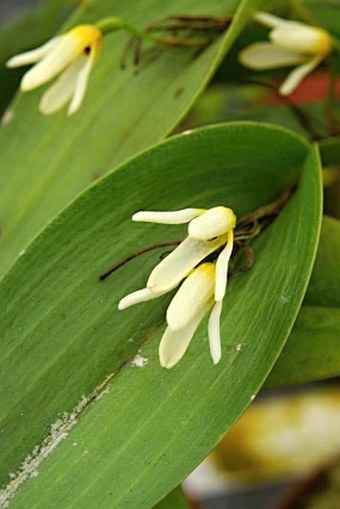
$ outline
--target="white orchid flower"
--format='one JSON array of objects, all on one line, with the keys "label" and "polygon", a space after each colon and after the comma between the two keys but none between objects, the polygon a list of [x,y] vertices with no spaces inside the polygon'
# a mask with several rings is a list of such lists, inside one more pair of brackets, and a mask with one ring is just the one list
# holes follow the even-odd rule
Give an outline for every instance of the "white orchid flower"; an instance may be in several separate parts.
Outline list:
[{"label": "white orchid flower", "polygon": [[[232,253],[234,236],[233,231],[236,224],[236,218],[232,210],[221,206],[208,209],[186,209],[173,212],[152,212],[142,211],[135,214],[132,220],[165,224],[175,224],[188,223],[188,236],[165,258],[154,268],[150,275],[145,288],[136,291],[123,298],[118,304],[118,308],[122,310],[137,303],[154,299],[170,291],[183,282],[168,307],[166,318],[168,326],[161,340],[159,348],[160,363],[163,367],[170,368],[177,364],[184,354],[199,324],[208,311],[211,310],[208,327],[208,332],[211,355],[214,363],[218,363],[221,357],[220,318],[222,307],[222,303],[226,290],[229,259]],[[204,262],[204,258],[220,249],[216,262]]]},{"label": "white orchid flower", "polygon": [[7,67],[13,68],[35,63],[36,65],[23,75],[20,87],[23,92],[32,90],[46,83],[55,77],[60,75],[56,81],[42,97],[39,107],[42,114],[51,114],[62,108],[69,101],[68,115],[76,112],[82,103],[86,90],[90,73],[99,54],[102,40],[102,32],[93,25],[79,25],[62,35],[54,37],[42,46],[33,50],[12,57],[7,63]]},{"label": "white orchid flower", "polygon": [[269,34],[269,38],[271,42],[261,42],[252,44],[240,52],[239,57],[240,62],[245,66],[255,70],[264,70],[290,66],[297,66],[287,77],[279,88],[280,95],[287,95],[291,94],[304,78],[318,66],[321,62],[332,50],[332,40],[327,31],[321,28],[307,25],[296,21],[285,20],[267,13],[261,12],[257,12],[254,17],[258,22],[272,29]]}]

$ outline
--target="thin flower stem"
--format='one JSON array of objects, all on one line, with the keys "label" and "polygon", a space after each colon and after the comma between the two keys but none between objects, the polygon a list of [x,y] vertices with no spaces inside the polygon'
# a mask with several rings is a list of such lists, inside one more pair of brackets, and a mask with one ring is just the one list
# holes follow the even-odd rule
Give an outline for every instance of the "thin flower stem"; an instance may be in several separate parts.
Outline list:
[{"label": "thin flower stem", "polygon": [[107,271],[101,274],[99,277],[100,280],[104,280],[120,268],[133,259],[143,254],[153,250],[166,247],[179,245],[182,241],[170,241],[172,242],[159,243],[137,251],[133,253],[120,262],[115,265]]},{"label": "thin flower stem", "polygon": [[[239,247],[240,249],[245,251],[247,256],[247,265],[248,269],[253,263],[254,257],[251,247],[246,244],[246,241],[258,236],[271,219],[272,217],[277,215],[282,209],[289,199],[294,189],[289,189],[282,193],[282,195],[275,201],[259,208],[253,212],[242,217],[238,222],[237,227],[235,230],[235,242]],[[137,251],[131,254],[108,270],[100,275],[99,278],[102,282],[113,273],[135,258],[143,254],[153,250],[173,246],[178,246],[182,241],[184,239],[162,243],[157,243]],[[214,258],[219,251],[219,250],[212,254]]]},{"label": "thin flower stem", "polygon": [[[261,223],[265,221],[278,214],[289,200],[294,190],[295,189],[291,188],[283,192],[277,200],[261,207],[250,213],[240,218],[237,225],[240,230],[241,235],[245,238],[251,238],[258,235],[261,231],[263,229]],[[243,231],[249,226],[254,225],[254,231],[251,227],[249,236]],[[237,229],[235,233],[235,238],[239,230]],[[238,239],[242,238],[242,237],[238,237]]]}]

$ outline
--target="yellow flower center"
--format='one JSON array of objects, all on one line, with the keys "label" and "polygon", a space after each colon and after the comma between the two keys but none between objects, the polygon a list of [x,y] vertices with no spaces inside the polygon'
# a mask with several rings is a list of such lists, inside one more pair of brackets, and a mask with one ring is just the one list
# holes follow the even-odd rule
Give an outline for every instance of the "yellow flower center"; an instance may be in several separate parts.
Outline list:
[{"label": "yellow flower center", "polygon": [[93,58],[97,58],[100,50],[102,39],[102,32],[97,28],[93,25],[87,24],[83,24],[85,25],[80,25],[70,30],[67,35],[73,39],[76,45],[76,50],[78,54],[85,53]]}]

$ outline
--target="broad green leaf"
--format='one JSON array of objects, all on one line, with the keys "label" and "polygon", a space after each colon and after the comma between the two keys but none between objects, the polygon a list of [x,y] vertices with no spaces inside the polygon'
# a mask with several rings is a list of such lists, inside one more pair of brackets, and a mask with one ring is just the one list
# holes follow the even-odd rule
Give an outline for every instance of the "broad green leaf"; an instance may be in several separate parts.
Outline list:
[{"label": "broad green leaf", "polygon": [[302,306],[295,324],[288,341],[266,383],[268,387],[305,383],[340,376],[340,309],[336,307],[314,306]]},{"label": "broad green leaf", "polygon": [[273,370],[267,380],[266,385],[271,386],[290,384],[296,384],[340,376],[340,270],[338,256],[340,249],[340,221],[330,218],[324,218],[318,251],[310,282],[307,291],[305,300],[291,334]]},{"label": "broad green leaf", "polygon": [[1,217],[0,274],[4,273],[8,267],[33,237],[71,200],[87,186],[111,169],[115,165],[165,136],[186,113],[197,96],[203,89],[223,56],[236,38],[260,0],[245,0],[239,4],[236,0],[231,0],[207,2],[203,0],[176,0],[166,3],[155,0],[143,0],[136,9],[135,0],[93,0],[85,11],[72,18],[71,25],[81,22],[95,22],[106,16],[114,15],[128,20],[132,24],[142,28],[152,21],[171,14],[230,15],[239,7],[232,24],[227,32],[198,55],[196,50],[166,48],[160,51],[151,59],[150,54],[144,55],[138,73],[131,63],[126,70],[120,70],[119,63],[122,52],[129,35],[120,32],[107,35],[101,56],[93,72],[84,103],[79,111],[72,118],[66,118],[65,110],[49,117],[39,115],[37,108],[42,93],[40,89],[20,97],[13,109],[13,120],[2,128],[0,139],[0,166],[1,170],[0,203]]},{"label": "broad green leaf", "polygon": [[[0,449],[0,459],[4,472],[14,472],[37,444],[41,444],[52,426],[51,444],[68,435],[37,469],[39,475],[26,481],[10,503],[12,507],[48,507],[52,502],[61,508],[70,506],[71,501],[77,507],[151,507],[177,485],[212,448],[252,400],[276,360],[295,319],[305,291],[316,250],[321,210],[320,170],[317,155],[303,140],[283,129],[249,123],[236,123],[207,128],[173,138],[131,160],[85,193],[38,237],[3,280],[0,289],[2,349],[1,365],[1,436],[5,446]],[[254,243],[256,262],[250,271],[234,275],[230,280],[222,321],[223,357],[219,365],[213,366],[208,353],[206,323],[201,326],[181,363],[170,371],[159,367],[157,350],[170,295],[122,312],[117,311],[117,301],[129,292],[144,286],[148,274],[159,258],[155,251],[136,259],[103,282],[98,281],[99,274],[134,251],[155,243],[183,238],[186,228],[130,223],[132,213],[140,209],[172,210],[190,206],[229,205],[240,216],[277,198],[295,178],[303,166],[303,177],[298,190],[276,220]],[[136,355],[148,361],[142,369],[136,366]]]},{"label": "broad green leaf", "polygon": [[326,216],[323,221],[319,247],[309,286],[306,294],[304,303],[309,306],[319,306],[340,307],[340,268],[338,254],[340,251],[340,221]]},{"label": "broad green leaf", "polygon": [[2,112],[14,94],[18,86],[20,78],[25,70],[19,69],[10,71],[5,68],[5,64],[8,59],[15,54],[25,51],[42,44],[56,32],[69,14],[74,10],[75,4],[70,0],[48,0],[50,1],[32,8],[19,17],[0,28],[0,112]]}]

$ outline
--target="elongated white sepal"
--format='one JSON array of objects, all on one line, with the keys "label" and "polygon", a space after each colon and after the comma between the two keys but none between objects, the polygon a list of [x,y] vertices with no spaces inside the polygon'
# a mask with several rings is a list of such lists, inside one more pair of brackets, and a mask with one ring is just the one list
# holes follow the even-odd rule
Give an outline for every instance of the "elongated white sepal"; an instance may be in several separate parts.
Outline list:
[{"label": "elongated white sepal", "polygon": [[210,242],[204,242],[188,237],[173,251],[156,266],[151,273],[146,286],[153,292],[164,292],[169,291],[174,288],[207,256],[226,243],[227,236],[222,236]]},{"label": "elongated white sepal", "polygon": [[172,300],[167,310],[167,322],[170,328],[174,331],[181,329],[194,319],[194,318],[213,296],[215,280],[215,264],[211,263],[205,263],[193,270],[191,274],[186,278]]},{"label": "elongated white sepal", "polygon": [[305,63],[299,66],[289,73],[287,77],[282,84],[279,89],[280,94],[285,96],[291,94],[308,74],[315,68],[319,65],[323,58],[324,57],[316,57]]},{"label": "elongated white sepal", "polygon": [[6,64],[7,68],[14,68],[32,64],[37,62],[46,56],[49,52],[58,42],[61,36],[58,36],[51,39],[43,45],[37,48],[21,54],[15,56],[8,60]]},{"label": "elongated white sepal", "polygon": [[159,347],[159,357],[161,366],[170,369],[179,362],[185,353],[195,332],[201,321],[211,306],[211,302],[209,302],[194,318],[187,326],[177,331],[174,331],[168,326],[162,337]]},{"label": "elongated white sepal", "polygon": [[152,300],[159,297],[161,295],[160,293],[156,293],[150,292],[147,288],[143,288],[143,289],[138,290],[129,294],[123,298],[122,298],[118,304],[118,308],[119,310],[123,310],[135,304],[147,301]]},{"label": "elongated white sepal", "polygon": [[288,66],[296,65],[306,61],[306,56],[279,47],[269,42],[258,42],[250,45],[240,52],[238,57],[241,64],[251,69],[260,70],[273,69]]},{"label": "elongated white sepal", "polygon": [[81,55],[65,70],[51,87],[46,91],[41,100],[39,108],[42,113],[47,115],[52,114],[64,106],[71,98],[74,95],[76,87],[78,75],[88,60],[85,55]]},{"label": "elongated white sepal", "polygon": [[219,255],[217,259],[216,265],[215,288],[215,301],[222,301],[225,295],[226,291],[227,284],[228,266],[230,258],[232,253],[233,247],[233,230],[230,230],[228,234],[228,243]]},{"label": "elongated white sepal", "polygon": [[68,109],[68,115],[74,114],[79,108],[84,98],[90,74],[94,63],[92,59],[87,58],[79,72],[77,77],[76,82],[74,93],[70,105]]},{"label": "elongated white sepal", "polygon": [[221,357],[221,348],[220,325],[220,319],[222,308],[222,301],[216,302],[212,310],[209,318],[208,327],[208,332],[210,351],[212,359],[214,364],[216,364],[220,361]]},{"label": "elongated white sepal", "polygon": [[255,13],[254,18],[256,21],[267,27],[272,28],[285,26],[289,26],[295,22],[291,22],[293,21],[283,19],[274,15],[261,11],[259,11]]},{"label": "elongated white sepal", "polygon": [[187,223],[204,212],[205,212],[205,209],[188,208],[177,211],[171,212],[146,211],[142,211],[135,213],[132,217],[132,221],[143,222],[149,222],[161,224],[180,224]]},{"label": "elongated white sepal", "polygon": [[236,221],[236,217],[231,209],[220,206],[210,209],[191,221],[188,228],[189,236],[196,239],[205,241],[212,239],[228,232],[228,230],[235,227]]},{"label": "elongated white sepal", "polygon": [[68,34],[60,37],[57,44],[53,46],[46,56],[25,74],[21,82],[21,91],[29,91],[42,85],[59,74],[63,70],[72,63],[77,56],[78,48],[77,40]]}]

